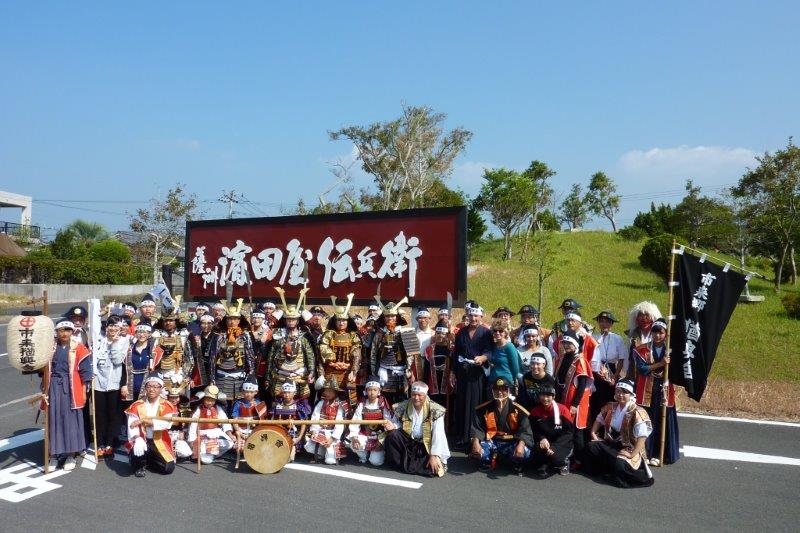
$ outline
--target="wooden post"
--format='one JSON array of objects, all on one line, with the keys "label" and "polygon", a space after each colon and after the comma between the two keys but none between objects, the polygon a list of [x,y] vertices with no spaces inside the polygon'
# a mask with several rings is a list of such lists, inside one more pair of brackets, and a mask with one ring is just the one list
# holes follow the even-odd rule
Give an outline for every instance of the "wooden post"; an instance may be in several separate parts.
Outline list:
[{"label": "wooden post", "polygon": [[[50,362],[44,367],[43,380],[43,390],[42,392],[45,397],[44,402],[44,473],[48,475],[49,471],[49,393],[50,371]],[[47,290],[44,290],[42,298],[43,300],[43,315],[48,317],[48,295]]]},{"label": "wooden post", "polygon": [[[669,397],[669,364],[664,365],[663,380],[663,387],[661,403],[661,426],[659,460],[659,466],[664,466],[665,441],[667,409],[667,405]],[[673,306],[674,300],[674,287],[675,255],[674,251],[677,243],[673,240],[671,251],[669,291],[668,301],[667,326],[665,353],[665,357],[669,357],[671,353],[670,342],[670,338]]]}]

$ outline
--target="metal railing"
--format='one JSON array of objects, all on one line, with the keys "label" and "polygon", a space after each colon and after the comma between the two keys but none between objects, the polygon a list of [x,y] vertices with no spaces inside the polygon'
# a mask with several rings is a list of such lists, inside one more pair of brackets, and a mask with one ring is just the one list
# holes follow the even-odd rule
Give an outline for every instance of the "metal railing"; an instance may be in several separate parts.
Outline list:
[{"label": "metal railing", "polygon": [[4,233],[11,236],[33,239],[41,239],[41,229],[39,226],[29,225],[25,225],[17,223],[0,221],[0,233]]}]

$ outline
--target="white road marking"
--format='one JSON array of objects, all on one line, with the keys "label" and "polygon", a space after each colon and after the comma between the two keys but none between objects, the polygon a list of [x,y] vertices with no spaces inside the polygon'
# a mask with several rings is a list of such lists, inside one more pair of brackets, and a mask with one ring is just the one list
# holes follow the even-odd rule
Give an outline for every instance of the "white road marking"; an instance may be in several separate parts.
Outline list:
[{"label": "white road marking", "polygon": [[80,467],[85,468],[91,470],[96,470],[97,464],[94,453],[94,450],[89,449],[84,456],[80,462]]},{"label": "white road marking", "polygon": [[800,459],[794,458],[736,451],[720,449],[689,446],[682,446],[680,451],[687,457],[719,460],[723,460],[770,464],[780,464],[785,465],[800,466]]},{"label": "white road marking", "polygon": [[0,404],[0,409],[14,404],[33,399],[34,398],[39,396],[39,392],[25,397],[16,399],[5,403],[4,404]]},{"label": "white road marking", "polygon": [[7,352],[5,353],[0,354],[0,357],[6,356],[7,354]]},{"label": "white road marking", "polygon": [[44,434],[44,429],[38,429],[33,431],[12,437],[0,439],[0,452],[3,452],[38,441],[43,440]]},{"label": "white road marking", "polygon": [[52,479],[66,474],[70,471],[58,470],[45,475],[41,466],[26,460],[22,463],[0,470],[0,491],[0,500],[17,503],[61,487],[62,486],[49,481]]},{"label": "white road marking", "polygon": [[800,428],[800,423],[786,422],[782,421],[764,420],[729,417],[718,416],[679,412],[678,417],[693,418],[731,422],[736,422],[758,424]]},{"label": "white road marking", "polygon": [[423,483],[401,480],[392,478],[375,476],[355,473],[347,471],[310,465],[294,463],[290,463],[284,466],[284,469],[296,470],[310,472],[338,477],[347,478],[355,480],[395,486],[412,489],[418,489],[422,487]]}]

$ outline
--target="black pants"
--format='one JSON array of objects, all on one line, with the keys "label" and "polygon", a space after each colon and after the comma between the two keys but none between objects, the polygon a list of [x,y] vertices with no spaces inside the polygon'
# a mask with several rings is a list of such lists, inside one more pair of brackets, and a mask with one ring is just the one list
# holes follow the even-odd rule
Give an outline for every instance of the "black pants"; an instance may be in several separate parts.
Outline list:
[{"label": "black pants", "polygon": [[120,393],[118,389],[113,391],[95,391],[95,400],[96,404],[95,409],[97,433],[97,444],[100,448],[109,446],[113,446],[115,441],[118,436],[121,416],[120,397]]},{"label": "black pants", "polygon": [[400,429],[398,429],[388,432],[383,444],[386,459],[389,463],[394,464],[399,467],[403,471],[410,474],[425,475],[432,475],[431,469],[426,465],[430,457],[422,441],[417,441],[413,439]]},{"label": "black pants", "polygon": [[176,465],[175,461],[167,461],[161,456],[152,439],[147,439],[147,450],[143,456],[134,456],[132,449],[129,455],[131,467],[134,472],[141,468],[148,467],[157,472],[166,475],[172,473]]},{"label": "black pants", "polygon": [[585,462],[586,460],[585,453],[587,441],[587,428],[581,429],[575,428],[573,436],[573,453],[575,457],[578,461]]},{"label": "black pants", "polygon": [[534,467],[549,466],[555,468],[560,468],[566,465],[567,460],[573,452],[573,437],[571,433],[565,433],[554,439],[548,439],[550,443],[550,448],[555,452],[550,456],[536,444],[534,447],[532,461]]},{"label": "black pants", "polygon": [[594,383],[596,390],[590,395],[590,409],[589,424],[592,424],[604,405],[614,399],[614,393],[615,387],[599,377],[598,378],[596,373]]},{"label": "black pants", "polygon": [[592,441],[586,446],[586,470],[590,473],[597,475],[604,474],[612,478],[621,487],[651,486],[654,481],[644,460],[642,460],[638,469],[634,469],[626,460],[617,457],[621,446],[618,442]]}]

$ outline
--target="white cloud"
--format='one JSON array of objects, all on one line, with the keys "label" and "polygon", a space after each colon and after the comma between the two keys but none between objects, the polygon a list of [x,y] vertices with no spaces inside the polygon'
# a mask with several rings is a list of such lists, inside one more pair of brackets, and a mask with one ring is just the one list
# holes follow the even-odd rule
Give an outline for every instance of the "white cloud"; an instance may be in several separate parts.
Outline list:
[{"label": "white cloud", "polygon": [[686,179],[691,178],[696,185],[709,187],[726,185],[736,183],[747,167],[755,165],[755,152],[746,148],[730,148],[715,146],[701,146],[691,147],[684,145],[672,148],[653,148],[646,151],[634,150],[623,154],[618,160],[616,173],[620,180],[638,188],[646,185],[648,181],[653,180],[661,184],[662,188],[667,186],[672,189],[682,186]]}]

